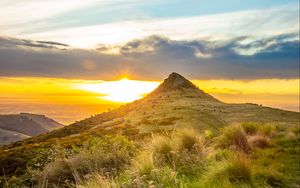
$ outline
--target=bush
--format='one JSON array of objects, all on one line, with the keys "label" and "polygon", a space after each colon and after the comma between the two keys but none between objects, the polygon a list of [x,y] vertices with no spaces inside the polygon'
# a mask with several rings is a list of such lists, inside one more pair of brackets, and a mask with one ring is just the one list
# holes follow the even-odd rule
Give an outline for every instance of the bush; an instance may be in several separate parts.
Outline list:
[{"label": "bush", "polygon": [[249,147],[247,139],[246,134],[242,126],[238,125],[231,125],[233,126],[228,126],[224,128],[220,131],[220,134],[218,138],[217,136],[217,145],[224,148],[225,147],[235,146],[237,149],[246,153],[250,152],[249,151]]}]

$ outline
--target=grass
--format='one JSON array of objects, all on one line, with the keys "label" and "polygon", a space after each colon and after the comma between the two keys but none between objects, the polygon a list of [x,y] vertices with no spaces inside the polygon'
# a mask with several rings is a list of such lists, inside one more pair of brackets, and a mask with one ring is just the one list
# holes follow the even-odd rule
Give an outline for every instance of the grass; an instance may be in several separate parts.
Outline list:
[{"label": "grass", "polygon": [[134,163],[132,171],[138,172],[136,173],[140,176],[148,175],[152,173],[151,172],[155,169],[155,167],[152,155],[151,154],[146,152],[142,152],[141,154],[137,156],[133,163]]},{"label": "grass", "polygon": [[251,135],[259,133],[260,134],[262,134],[266,136],[274,136],[275,133],[278,128],[276,125],[269,123],[261,124],[263,123],[249,122],[242,122],[241,125],[247,134]]},{"label": "grass", "polygon": [[201,152],[203,148],[204,143],[204,139],[202,137],[196,130],[190,129],[183,129],[177,132],[179,132],[177,135],[179,150],[186,150],[190,152],[194,151],[199,152]]},{"label": "grass", "polygon": [[76,188],[114,188],[121,187],[115,183],[114,180],[110,179],[108,179],[104,177],[100,174],[97,173],[92,175],[92,178],[91,178],[87,180],[79,180],[79,183],[77,183]]},{"label": "grass", "polygon": [[255,135],[254,135],[248,138],[249,145],[252,147],[263,148],[269,147],[270,143],[270,139],[266,136],[261,134],[257,134]]},{"label": "grass", "polygon": [[161,165],[168,164],[172,164],[173,162],[174,147],[173,142],[169,137],[165,136],[158,136],[153,139],[152,143],[153,157],[156,164]]},{"label": "grass", "polygon": [[250,162],[250,160],[242,154],[238,154],[232,158],[228,163],[226,169],[230,182],[247,182],[247,183],[251,182],[252,174],[252,168]]},{"label": "grass", "polygon": [[231,125],[233,126],[228,126],[224,128],[220,131],[220,135],[221,136],[217,137],[217,145],[224,148],[232,146],[233,147],[240,151],[242,151],[246,153],[248,153],[250,148],[248,142],[246,133],[244,129],[241,125]]},{"label": "grass", "polygon": [[[54,150],[38,150],[42,155],[32,161],[31,168],[40,187],[61,187],[96,188],[100,187],[109,188],[151,187],[188,188],[205,188],[224,187],[228,188],[277,187],[300,187],[299,146],[299,129],[295,126],[278,129],[269,124],[251,124],[246,126],[242,125],[232,125],[224,128],[215,136],[206,139],[206,132],[201,133],[193,129],[178,129],[164,133],[160,132],[154,133],[152,140],[148,138],[142,142],[134,142],[122,136],[111,136],[89,139],[80,146],[71,148],[58,147]],[[21,187],[28,178],[32,178],[29,172],[27,177],[15,177],[5,180],[7,187]],[[35,167],[34,163],[41,163],[41,167]]]},{"label": "grass", "polygon": [[104,174],[109,177],[114,177],[125,166],[123,165],[129,164],[135,152],[135,147],[133,143],[123,137],[118,136],[113,138],[111,137],[106,137],[103,139],[94,139],[90,140],[80,149],[78,153],[68,158],[59,158],[47,164],[45,168],[39,173],[37,173],[37,178],[40,185],[44,185],[46,181],[48,185],[49,184],[55,185],[59,184],[63,184],[66,182],[75,182],[75,177],[79,179],[84,176],[92,173],[96,172]]}]

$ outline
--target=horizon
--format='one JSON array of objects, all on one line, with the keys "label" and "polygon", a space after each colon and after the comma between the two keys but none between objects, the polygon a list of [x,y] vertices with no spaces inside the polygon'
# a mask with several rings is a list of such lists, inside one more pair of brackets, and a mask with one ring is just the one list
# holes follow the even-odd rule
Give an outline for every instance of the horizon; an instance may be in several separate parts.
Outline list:
[{"label": "horizon", "polygon": [[[6,88],[0,95],[2,99],[0,107],[0,114],[32,113],[37,114],[42,114],[54,119],[59,122],[65,124],[69,124],[87,117],[105,112],[142,98],[146,96],[157,88],[163,81],[147,81],[133,80],[126,78],[111,81],[95,80],[90,80],[47,78],[15,78],[6,77],[6,84],[20,89],[17,93],[15,89],[11,91]],[[263,80],[245,81],[221,80],[189,80],[200,89],[225,103],[234,103],[238,104],[245,103],[251,103],[276,108],[299,112],[299,105],[293,106],[299,102],[297,86],[299,80],[295,79],[291,80],[282,80],[267,79]],[[30,84],[32,90],[29,95],[24,95],[22,91],[23,87]],[[274,101],[289,95],[291,103],[286,101],[274,103]],[[140,87],[139,90],[128,91],[126,94],[122,93],[127,87]],[[38,79],[40,82],[33,87],[32,83]],[[280,84],[282,90],[273,91]],[[11,84],[8,80],[14,80],[18,85]],[[41,90],[40,89],[48,84],[48,86]],[[58,90],[58,93],[53,93],[54,90]],[[17,103],[19,107],[15,106],[17,97]],[[269,88],[264,88],[267,83]],[[52,109],[49,112],[48,108]],[[4,97],[9,95],[10,97]]]}]

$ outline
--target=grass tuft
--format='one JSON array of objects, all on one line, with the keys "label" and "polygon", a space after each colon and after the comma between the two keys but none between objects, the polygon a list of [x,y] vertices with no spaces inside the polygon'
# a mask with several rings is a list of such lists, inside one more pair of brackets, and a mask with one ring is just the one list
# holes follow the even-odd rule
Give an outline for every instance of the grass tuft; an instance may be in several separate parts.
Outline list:
[{"label": "grass tuft", "polygon": [[117,185],[114,180],[108,179],[103,176],[100,174],[93,174],[92,177],[87,180],[82,180],[82,182],[80,184],[76,185],[76,188],[114,188],[121,187]]},{"label": "grass tuft", "polygon": [[240,181],[241,182],[250,182],[252,177],[252,171],[251,167],[250,160],[246,158],[243,154],[238,154],[230,160],[227,167],[227,171],[229,176],[229,180],[232,182]]},{"label": "grass tuft", "polygon": [[134,164],[133,171],[135,171],[135,168],[139,176],[149,175],[155,168],[153,160],[152,155],[147,152],[144,152],[139,155],[138,155],[134,161]]},{"label": "grass tuft", "polygon": [[242,126],[238,125],[232,125],[226,127],[221,130],[220,135],[221,136],[217,137],[217,145],[224,148],[232,146],[239,150],[244,152],[247,153],[249,152],[249,145],[247,139],[246,134]]},{"label": "grass tuft", "polygon": [[261,126],[257,123],[253,122],[242,122],[241,125],[244,129],[246,133],[246,134],[250,134],[251,135],[256,133],[258,129],[259,126]]},{"label": "grass tuft", "polygon": [[249,145],[252,147],[263,148],[267,148],[270,144],[270,140],[267,136],[260,134],[255,134],[257,135],[250,136],[248,139]]},{"label": "grass tuft", "polygon": [[180,151],[186,150],[190,152],[192,151],[201,152],[203,148],[204,142],[202,137],[196,130],[190,129],[183,129],[178,132],[178,142],[179,150],[182,150]]},{"label": "grass tuft", "polygon": [[173,162],[174,147],[173,142],[169,137],[163,136],[157,136],[159,137],[155,137],[152,142],[153,156],[154,160],[157,165],[166,164],[172,164]]}]

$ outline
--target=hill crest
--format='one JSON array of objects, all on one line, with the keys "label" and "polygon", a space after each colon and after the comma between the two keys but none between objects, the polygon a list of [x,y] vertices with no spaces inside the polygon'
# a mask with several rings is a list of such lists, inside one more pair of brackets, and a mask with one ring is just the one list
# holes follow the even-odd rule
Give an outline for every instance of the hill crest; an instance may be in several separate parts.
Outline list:
[{"label": "hill crest", "polygon": [[190,81],[181,75],[175,72],[172,72],[155,90],[148,95],[145,99],[154,98],[167,98],[165,97],[172,98],[182,98],[186,97],[195,98],[200,98],[204,101],[205,100],[216,102],[221,102],[212,96],[206,93],[202,90],[200,89]]}]

